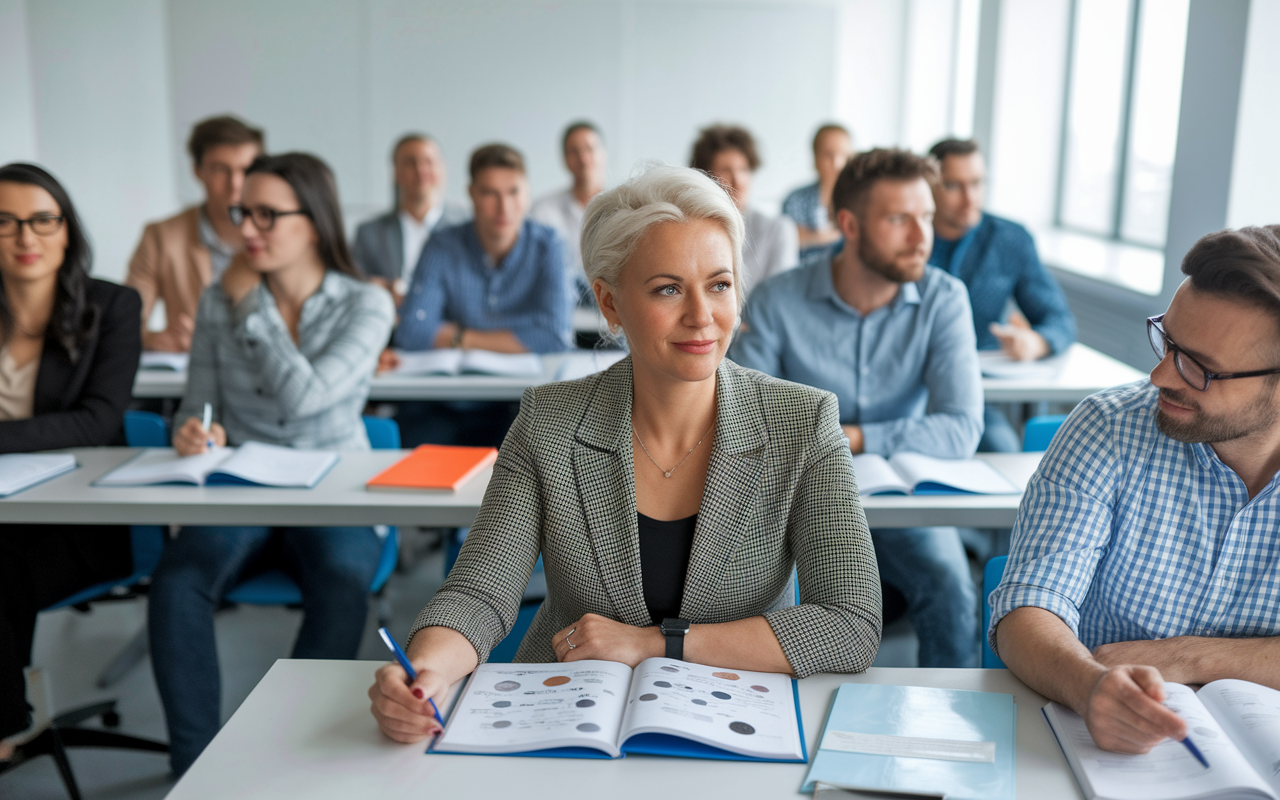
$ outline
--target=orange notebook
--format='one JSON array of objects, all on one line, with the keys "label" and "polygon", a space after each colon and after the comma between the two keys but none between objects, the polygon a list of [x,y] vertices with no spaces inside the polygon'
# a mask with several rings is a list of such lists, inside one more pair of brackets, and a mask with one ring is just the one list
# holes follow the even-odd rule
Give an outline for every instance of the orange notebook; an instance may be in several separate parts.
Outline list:
[{"label": "orange notebook", "polygon": [[478,473],[493,464],[499,452],[494,448],[450,446],[425,444],[417,447],[408,455],[367,482],[366,489],[373,491],[454,491]]}]

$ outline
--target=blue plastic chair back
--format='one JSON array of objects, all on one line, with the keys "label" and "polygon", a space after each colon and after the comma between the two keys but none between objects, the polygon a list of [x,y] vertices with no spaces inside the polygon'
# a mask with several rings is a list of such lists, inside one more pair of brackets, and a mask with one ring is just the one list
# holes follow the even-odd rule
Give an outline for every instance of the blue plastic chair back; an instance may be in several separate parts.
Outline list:
[{"label": "blue plastic chair back", "polygon": [[132,410],[127,410],[124,416],[124,423],[126,442],[130,447],[170,447],[169,426],[163,417],[151,412]]},{"label": "blue plastic chair back", "polygon": [[395,419],[373,416],[364,416],[362,418],[371,447],[376,450],[387,449],[401,449],[401,440],[399,427]]},{"label": "blue plastic chair back", "polygon": [[981,667],[994,669],[1005,668],[1004,664],[991,649],[987,635],[991,618],[990,595],[1000,583],[1008,557],[1003,555],[991,558],[985,565],[983,575],[983,614]]},{"label": "blue plastic chair back", "polygon": [[511,631],[506,638],[491,650],[488,662],[493,663],[509,663],[513,661],[518,648],[529,628],[537,611],[541,607],[541,602],[523,604],[519,609],[516,622]]},{"label": "blue plastic chair back", "polygon": [[1023,452],[1041,452],[1046,451],[1058,429],[1065,420],[1068,415],[1042,415],[1031,418],[1027,421],[1024,428]]}]

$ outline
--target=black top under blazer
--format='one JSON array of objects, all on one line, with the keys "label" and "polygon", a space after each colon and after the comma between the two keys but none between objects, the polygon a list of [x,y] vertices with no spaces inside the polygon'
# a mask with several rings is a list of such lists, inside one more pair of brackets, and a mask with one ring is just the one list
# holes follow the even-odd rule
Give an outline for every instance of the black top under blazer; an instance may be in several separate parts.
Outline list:
[{"label": "black top under blazer", "polygon": [[67,351],[54,338],[46,337],[40,358],[33,400],[33,416],[29,419],[0,421],[0,453],[18,453],[76,447],[105,446],[122,441],[123,413],[128,407],[141,351],[141,298],[135,289],[92,278],[87,288],[88,301],[98,308],[98,325],[83,347],[79,358],[73,363]]},{"label": "black top under blazer", "polygon": [[[877,651],[881,629],[881,597],[875,556],[857,492],[848,443],[839,424],[837,398],[827,392],[766,376],[725,359],[718,368],[716,432],[684,588],[681,617],[695,624],[721,623],[762,615],[768,620],[797,678],[820,672],[859,672],[870,666]],[[522,662],[555,661],[551,636],[589,612],[636,626],[654,625],[643,598],[632,446],[632,369],[629,357],[604,372],[575,381],[543,385],[525,390],[519,415],[503,444],[476,521],[446,582],[418,616],[410,635],[427,626],[451,627],[469,638],[482,662],[513,627],[523,592],[541,552],[549,591],[515,657]],[[801,605],[793,605],[790,576],[797,568]]]}]

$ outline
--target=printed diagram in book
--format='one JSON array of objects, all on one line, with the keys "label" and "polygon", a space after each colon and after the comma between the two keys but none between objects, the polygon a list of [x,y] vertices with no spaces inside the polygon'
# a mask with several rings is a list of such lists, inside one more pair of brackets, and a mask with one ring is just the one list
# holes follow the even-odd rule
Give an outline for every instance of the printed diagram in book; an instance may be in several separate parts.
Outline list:
[{"label": "printed diagram in book", "polygon": [[672,725],[671,717],[681,718],[681,728],[715,739],[725,739],[727,734],[755,738],[759,747],[769,747],[762,740],[776,740],[780,744],[784,743],[784,714],[792,713],[791,699],[781,690],[790,687],[771,687],[745,680],[736,672],[673,661],[656,664],[647,661],[636,669],[624,730],[639,730],[661,725]]}]

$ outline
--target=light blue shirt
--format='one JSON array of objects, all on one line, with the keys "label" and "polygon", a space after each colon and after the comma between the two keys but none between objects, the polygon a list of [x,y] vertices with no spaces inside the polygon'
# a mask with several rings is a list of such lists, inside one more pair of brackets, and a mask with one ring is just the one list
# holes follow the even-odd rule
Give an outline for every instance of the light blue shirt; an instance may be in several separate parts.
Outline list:
[{"label": "light blue shirt", "polygon": [[1158,390],[1146,380],[1097,393],[1078,405],[1055,436],[1023,498],[1013,534],[1012,549],[999,587],[991,594],[992,617],[988,635],[992,642],[998,621],[1018,606],[1045,608],[1062,619],[1089,649],[1112,642],[1160,639],[1177,636],[1256,637],[1280,635],[1280,474],[1274,477],[1251,501],[1244,483],[1206,444],[1177,442],[1160,432],[1155,421]]},{"label": "light blue shirt", "polygon": [[834,289],[830,259],[823,257],[777,276],[756,288],[747,305],[743,330],[728,354],[740,364],[784,379],[831,391],[839,398],[841,424],[862,426],[865,451],[888,456],[898,452],[914,452],[945,458],[968,458],[974,454],[983,429],[983,395],[970,308],[964,284],[939,270],[927,267],[921,281],[904,284],[892,302],[864,316],[842,300]]}]

